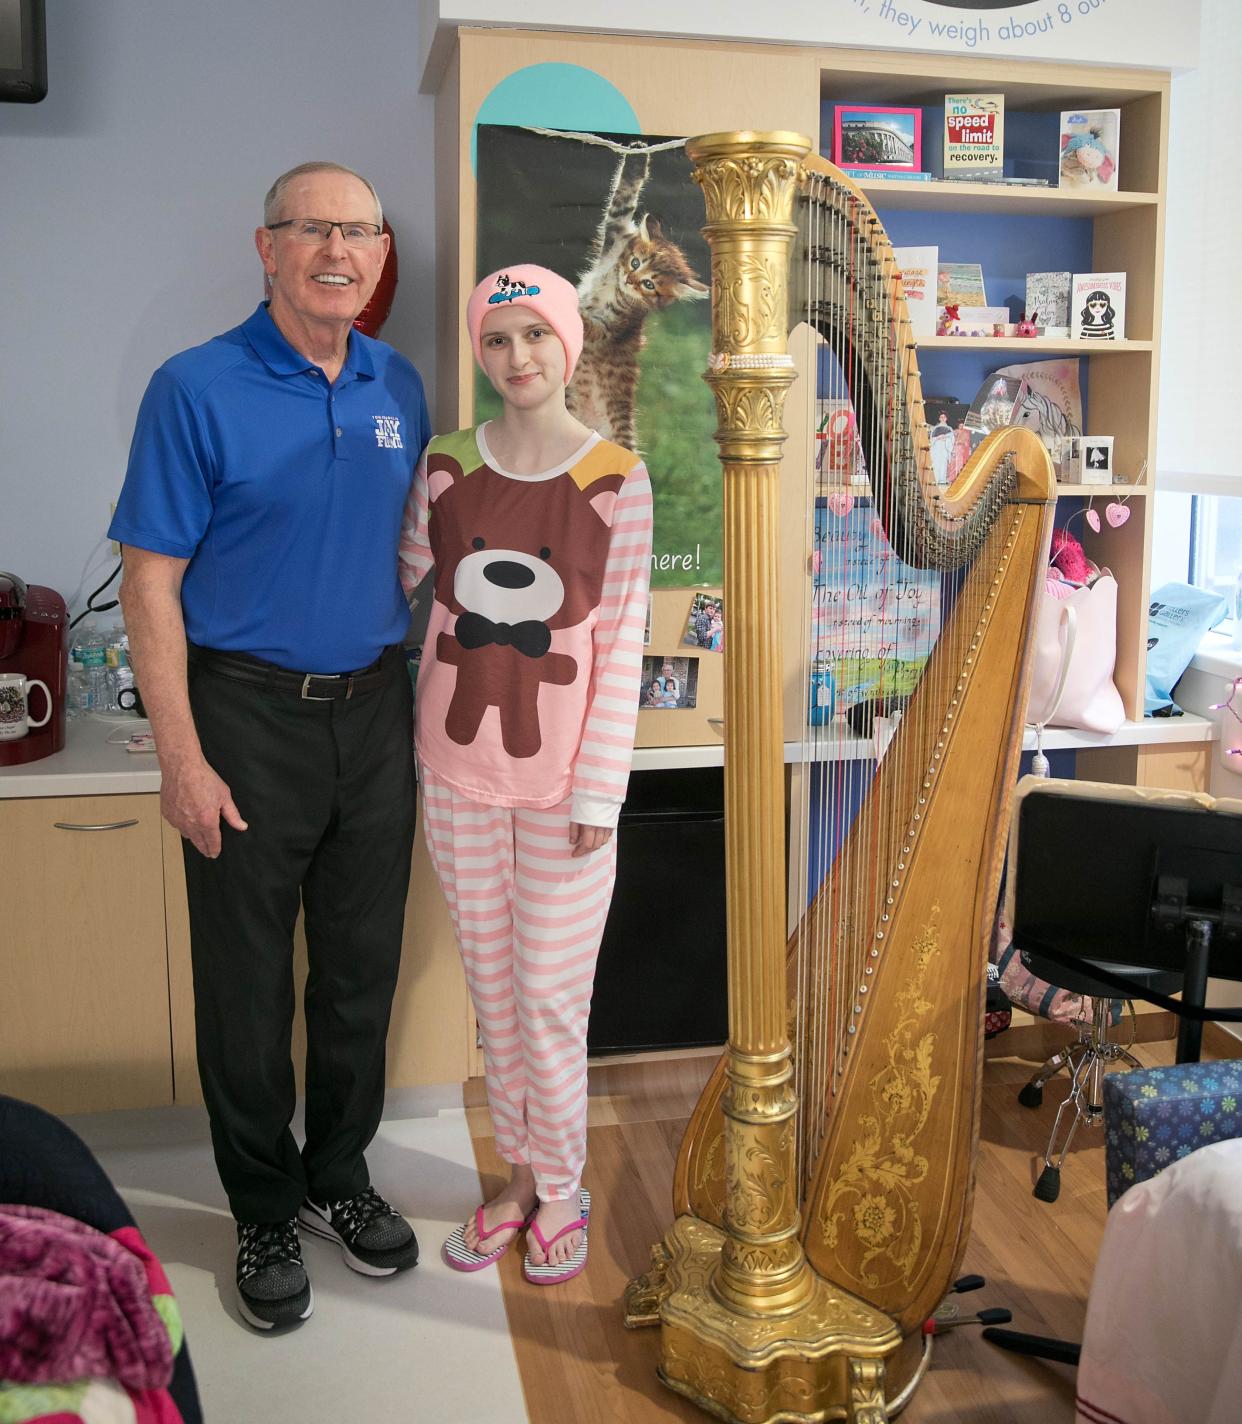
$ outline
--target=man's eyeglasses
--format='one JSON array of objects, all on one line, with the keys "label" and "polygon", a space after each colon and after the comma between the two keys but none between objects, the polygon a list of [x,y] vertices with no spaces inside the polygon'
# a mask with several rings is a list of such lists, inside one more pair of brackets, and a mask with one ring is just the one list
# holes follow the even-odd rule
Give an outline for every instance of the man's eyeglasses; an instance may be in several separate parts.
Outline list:
[{"label": "man's eyeglasses", "polygon": [[349,247],[370,247],[381,237],[382,228],[378,224],[363,222],[334,222],[308,218],[304,219],[291,219],[266,225],[270,232],[287,227],[293,240],[309,245],[322,245],[329,242],[333,228],[339,228],[344,242]]}]

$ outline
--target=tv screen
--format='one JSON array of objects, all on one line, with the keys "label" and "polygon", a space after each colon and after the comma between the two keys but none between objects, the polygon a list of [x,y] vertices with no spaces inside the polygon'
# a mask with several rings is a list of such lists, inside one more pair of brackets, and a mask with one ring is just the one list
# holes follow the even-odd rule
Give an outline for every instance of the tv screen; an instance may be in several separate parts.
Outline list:
[{"label": "tv screen", "polygon": [[43,99],[47,92],[44,0],[0,0],[0,101],[34,103]]}]

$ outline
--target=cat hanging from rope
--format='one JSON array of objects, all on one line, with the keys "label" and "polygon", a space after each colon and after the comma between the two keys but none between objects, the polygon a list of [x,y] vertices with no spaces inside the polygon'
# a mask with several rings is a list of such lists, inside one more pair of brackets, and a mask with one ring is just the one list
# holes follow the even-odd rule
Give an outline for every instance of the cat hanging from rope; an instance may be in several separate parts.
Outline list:
[{"label": "cat hanging from rope", "polygon": [[605,212],[588,254],[588,265],[577,283],[584,328],[584,346],[567,393],[567,405],[572,414],[606,438],[636,451],[635,403],[639,377],[639,355],[645,343],[644,328],[647,317],[679,300],[705,298],[709,289],[695,275],[679,245],[663,234],[659,221],[646,212],[638,216],[639,199],[650,173],[650,154],[623,153],[615,171]]}]

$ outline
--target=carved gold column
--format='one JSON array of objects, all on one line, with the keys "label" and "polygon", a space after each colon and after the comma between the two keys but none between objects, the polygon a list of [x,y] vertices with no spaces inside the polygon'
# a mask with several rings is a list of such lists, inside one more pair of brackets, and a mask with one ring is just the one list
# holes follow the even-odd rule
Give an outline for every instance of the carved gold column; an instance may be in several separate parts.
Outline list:
[{"label": "carved gold column", "polygon": [[724,1098],[728,1232],[713,1285],[722,1302],[747,1315],[789,1312],[805,1302],[813,1281],[797,1237],[799,1222],[795,1165],[794,1099],[786,1006],[782,642],[779,629],[780,465],[784,444],[783,405],[795,373],[788,351],[788,283],[799,162],[808,149],[800,137],[771,135],[759,152],[741,136],[710,136],[687,145],[708,211],[704,232],[712,251],[713,349],[707,380],[715,395],[723,479],[724,586],[730,624],[725,665],[725,830],[730,1037]]},{"label": "carved gold column", "polygon": [[884,1420],[884,1359],[900,1342],[889,1318],[822,1280],[811,1270],[802,1251],[795,1156],[795,1110],[785,999],[785,843],[779,585],[779,481],[784,397],[796,374],[788,350],[788,281],[799,167],[811,144],[796,133],[708,135],[686,145],[708,208],[705,235],[712,249],[713,350],[708,378],[717,403],[724,488],[724,588],[730,626],[725,655],[725,775],[730,1039],[723,1101],[727,1203],[723,1231],[687,1215],[678,1219],[657,1256],[657,1270],[630,1290],[630,1323],[660,1316],[662,1380],[719,1417],[747,1424],[776,1420]]}]

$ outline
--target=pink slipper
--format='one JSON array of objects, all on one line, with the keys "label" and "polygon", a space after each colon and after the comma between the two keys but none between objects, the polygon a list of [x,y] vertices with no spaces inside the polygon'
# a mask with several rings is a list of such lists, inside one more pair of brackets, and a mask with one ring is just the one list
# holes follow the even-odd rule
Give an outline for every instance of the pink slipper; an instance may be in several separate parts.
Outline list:
[{"label": "pink slipper", "polygon": [[561,1229],[549,1241],[545,1239],[537,1223],[531,1220],[530,1229],[546,1256],[552,1245],[563,1237],[574,1231],[582,1230],[582,1239],[569,1260],[560,1264],[547,1263],[539,1265],[533,1263],[528,1249],[523,1266],[523,1274],[526,1280],[537,1285],[550,1285],[568,1281],[582,1272],[587,1262],[588,1246],[587,1236],[591,1201],[589,1192],[585,1189],[579,1189],[581,1213],[580,1218]]},{"label": "pink slipper", "polygon": [[[497,1262],[517,1239],[517,1234],[502,1246],[489,1253],[480,1253],[467,1246],[464,1237],[464,1226],[458,1226],[444,1243],[442,1249],[442,1257],[450,1268],[463,1272],[474,1272],[485,1268]],[[508,1229],[518,1232],[530,1226],[537,1210],[537,1204],[524,1219],[502,1222],[490,1230],[485,1229],[483,1223],[484,1206],[480,1205],[476,1210],[475,1222],[480,1244],[499,1232]]]}]

